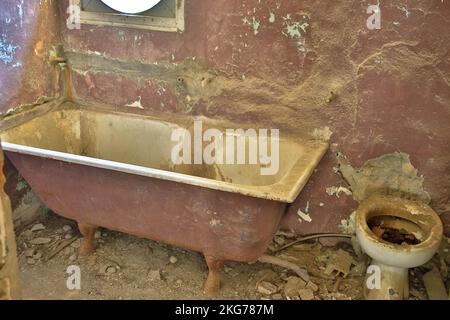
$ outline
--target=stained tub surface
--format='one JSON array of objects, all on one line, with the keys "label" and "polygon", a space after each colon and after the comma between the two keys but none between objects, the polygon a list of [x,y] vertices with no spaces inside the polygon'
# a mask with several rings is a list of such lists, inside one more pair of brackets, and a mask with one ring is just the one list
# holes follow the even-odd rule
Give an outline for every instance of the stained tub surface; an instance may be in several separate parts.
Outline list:
[{"label": "stained tub surface", "polygon": [[174,143],[170,140],[174,129],[184,128],[193,133],[192,123],[186,122],[182,125],[139,116],[74,109],[53,111],[1,133],[2,145],[8,157],[42,200],[56,213],[84,224],[104,227],[198,251],[218,259],[242,261],[253,261],[263,253],[277,229],[288,203],[293,202],[328,148],[326,143],[315,141],[295,141],[279,138],[279,170],[275,175],[260,175],[261,164],[230,165],[220,164],[174,165],[171,160]]}]

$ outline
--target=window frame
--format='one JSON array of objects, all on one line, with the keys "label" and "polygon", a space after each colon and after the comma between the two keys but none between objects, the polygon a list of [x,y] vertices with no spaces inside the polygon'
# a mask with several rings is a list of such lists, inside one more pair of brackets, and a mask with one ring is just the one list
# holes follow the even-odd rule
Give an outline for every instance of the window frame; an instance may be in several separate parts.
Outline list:
[{"label": "window frame", "polygon": [[122,13],[113,14],[111,13],[91,12],[82,10],[81,0],[73,0],[74,4],[79,6],[81,10],[80,19],[81,24],[86,24],[104,26],[108,26],[132,28],[168,32],[179,32],[181,33],[185,31],[185,21],[184,16],[185,0],[176,0],[176,4],[175,17],[158,17],[133,15]]}]

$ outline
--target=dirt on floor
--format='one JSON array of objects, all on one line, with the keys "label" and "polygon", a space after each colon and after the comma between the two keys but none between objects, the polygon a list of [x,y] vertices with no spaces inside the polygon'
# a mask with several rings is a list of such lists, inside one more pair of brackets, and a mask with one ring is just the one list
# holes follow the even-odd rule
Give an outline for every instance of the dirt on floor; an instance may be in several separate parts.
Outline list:
[{"label": "dirt on floor", "polygon": [[[350,241],[339,242],[333,247],[325,247],[315,240],[311,242],[300,242],[283,250],[278,250],[296,239],[292,234],[279,232],[268,250],[267,254],[307,269],[311,280],[307,283],[291,270],[274,265],[257,262],[252,264],[232,262],[227,262],[222,273],[222,290],[213,297],[202,292],[207,273],[207,267],[202,254],[166,245],[158,242],[104,229],[100,229],[96,234],[96,252],[87,258],[77,255],[82,238],[74,222],[49,213],[39,221],[20,231],[17,238],[21,280],[24,299],[31,299],[229,299],[320,300],[324,299],[343,300],[363,299],[362,289],[368,260],[365,256],[357,255]],[[411,293],[410,299],[428,299],[421,279],[422,275],[435,265],[439,266],[445,280],[448,261],[438,256],[427,265],[410,271]],[[67,283],[69,266],[79,266],[81,273],[81,290],[68,290]]]}]

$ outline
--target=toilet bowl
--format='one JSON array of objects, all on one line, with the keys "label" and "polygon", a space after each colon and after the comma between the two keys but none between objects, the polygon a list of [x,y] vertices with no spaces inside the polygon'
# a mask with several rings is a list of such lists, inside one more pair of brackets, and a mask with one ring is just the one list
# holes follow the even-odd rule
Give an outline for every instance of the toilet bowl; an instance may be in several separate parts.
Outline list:
[{"label": "toilet bowl", "polygon": [[390,196],[374,195],[362,202],[356,212],[355,219],[356,235],[361,248],[372,260],[366,280],[364,293],[367,300],[397,300],[404,299],[409,296],[408,269],[423,265],[431,259],[439,248],[443,235],[443,225],[438,215],[427,205],[423,203]]}]

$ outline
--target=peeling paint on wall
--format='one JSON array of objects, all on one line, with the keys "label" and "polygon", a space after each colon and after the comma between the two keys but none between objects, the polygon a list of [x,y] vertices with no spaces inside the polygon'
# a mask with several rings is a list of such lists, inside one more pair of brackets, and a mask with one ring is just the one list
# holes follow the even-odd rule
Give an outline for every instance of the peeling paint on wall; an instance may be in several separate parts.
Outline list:
[{"label": "peeling paint on wall", "polygon": [[331,196],[336,195],[339,199],[341,191],[343,194],[350,196],[352,195],[352,192],[347,188],[340,186],[338,187],[334,186],[326,189],[326,193]]},{"label": "peeling paint on wall", "polygon": [[0,60],[4,62],[2,63],[8,64],[12,63],[14,61],[15,57],[16,49],[20,48],[19,47],[19,46],[14,45],[9,41],[7,36],[6,34],[2,34],[0,38]]},{"label": "peeling paint on wall", "polygon": [[247,25],[252,26],[254,34],[255,35],[257,35],[259,32],[259,30],[261,23],[260,21],[255,18],[257,17],[253,17],[251,21],[247,18],[244,18],[243,21],[244,25]]},{"label": "peeling paint on wall", "polygon": [[314,129],[313,134],[312,134],[315,139],[325,141],[327,142],[330,141],[331,137],[333,134],[333,133],[329,127],[327,127],[329,126],[318,129]]},{"label": "peeling paint on wall", "polygon": [[356,230],[356,224],[355,222],[356,212],[354,212],[346,219],[342,219],[340,225],[339,224],[339,229],[342,233],[347,234],[355,234]]},{"label": "peeling paint on wall", "polygon": [[274,13],[272,12],[270,12],[269,17],[269,21],[270,23],[274,23],[276,21],[276,17]]},{"label": "peeling paint on wall", "polygon": [[301,223],[303,221],[310,223],[312,222],[312,220],[309,214],[304,212],[299,209],[297,212],[297,214],[300,218],[297,220]]},{"label": "peeling paint on wall", "polygon": [[20,21],[20,25],[22,28],[23,24],[24,10],[23,6],[24,4],[24,0],[20,0],[20,3],[18,4],[17,5],[18,12]]},{"label": "peeling paint on wall", "polygon": [[304,37],[308,30],[309,26],[309,18],[305,15],[301,15],[300,19],[297,21],[293,19],[291,14],[289,14],[283,17],[285,29],[282,31],[283,35],[290,38],[295,40],[299,51],[304,53],[306,52],[305,41],[305,37]]},{"label": "peeling paint on wall", "polygon": [[215,218],[211,219],[210,224],[213,227],[217,227],[222,225],[222,224],[221,220],[217,219],[213,219]]},{"label": "peeling paint on wall", "polygon": [[136,101],[133,102],[125,105],[127,107],[142,109],[144,109],[144,108],[141,103],[141,96],[139,96]]},{"label": "peeling paint on wall", "polygon": [[408,154],[396,152],[398,153],[387,154],[377,158],[369,160],[360,168],[355,169],[349,165],[342,165],[340,170],[344,178],[349,184],[355,200],[361,201],[373,194],[384,194],[391,195],[418,200],[428,203],[430,202],[430,196],[423,188],[424,176],[418,176],[418,171],[412,165]]},{"label": "peeling paint on wall", "polygon": [[309,209],[310,205],[309,201],[307,201],[305,209],[303,211],[300,209],[298,209],[297,214],[299,217],[298,221],[301,223],[303,222],[301,221],[307,221],[305,222],[311,223],[312,221],[312,219],[309,213]]}]

